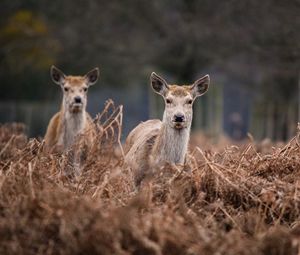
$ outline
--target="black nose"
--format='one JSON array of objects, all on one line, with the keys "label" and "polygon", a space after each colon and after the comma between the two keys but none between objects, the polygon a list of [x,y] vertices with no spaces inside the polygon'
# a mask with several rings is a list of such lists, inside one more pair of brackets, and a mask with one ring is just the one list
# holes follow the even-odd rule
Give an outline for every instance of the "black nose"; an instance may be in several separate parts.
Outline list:
[{"label": "black nose", "polygon": [[180,114],[176,114],[174,117],[174,121],[177,122],[184,122],[184,115]]},{"label": "black nose", "polygon": [[74,98],[76,104],[77,103],[81,103],[82,102],[81,97],[77,96]]}]

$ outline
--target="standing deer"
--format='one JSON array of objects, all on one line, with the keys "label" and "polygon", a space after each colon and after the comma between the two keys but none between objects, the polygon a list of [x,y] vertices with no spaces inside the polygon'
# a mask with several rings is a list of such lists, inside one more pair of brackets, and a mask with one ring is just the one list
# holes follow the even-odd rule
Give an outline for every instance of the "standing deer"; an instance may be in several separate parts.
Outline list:
[{"label": "standing deer", "polygon": [[208,89],[210,80],[208,74],[196,81],[191,85],[177,86],[179,85],[170,85],[162,78],[153,72],[150,77],[151,86],[155,92],[163,97],[165,102],[165,110],[163,116],[163,120],[149,120],[140,124],[131,131],[126,140],[125,149],[125,161],[130,166],[133,171],[136,185],[139,185],[147,173],[154,167],[160,166],[167,162],[173,164],[184,164],[189,142],[193,111],[193,103],[196,98],[206,93]]},{"label": "standing deer", "polygon": [[54,66],[52,66],[50,71],[53,82],[61,86],[63,93],[63,99],[60,111],[53,116],[49,123],[45,137],[45,145],[47,149],[56,150],[64,150],[69,148],[75,141],[76,136],[86,130],[93,129],[93,124],[92,119],[86,111],[87,99],[87,93],[89,86],[95,84],[99,76],[99,69],[97,68],[93,69],[84,76],[66,76],[64,73]]}]

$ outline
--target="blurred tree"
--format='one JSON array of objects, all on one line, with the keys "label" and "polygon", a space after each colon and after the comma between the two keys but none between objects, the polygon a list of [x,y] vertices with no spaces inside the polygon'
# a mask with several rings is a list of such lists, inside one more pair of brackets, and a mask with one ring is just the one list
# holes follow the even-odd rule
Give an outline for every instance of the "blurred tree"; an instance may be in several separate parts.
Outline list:
[{"label": "blurred tree", "polygon": [[40,89],[41,86],[34,82],[30,83],[26,86],[27,81],[39,80],[39,73],[49,69],[49,67],[55,60],[55,56],[59,48],[59,43],[52,38],[49,34],[47,26],[44,21],[32,12],[28,10],[20,10],[10,15],[0,30],[0,47],[1,63],[0,61],[1,72],[0,76],[5,82],[1,82],[0,86],[2,91],[6,91],[1,96],[5,98],[20,98],[24,97],[35,98],[41,95],[39,92],[45,91]]},{"label": "blurred tree", "polygon": [[40,19],[34,16],[33,13],[27,10],[20,10],[11,16],[5,26],[0,30],[1,40],[1,50],[4,58],[2,64],[15,72],[19,72],[26,68],[29,64],[34,69],[44,69],[54,62],[54,53],[46,50],[54,47],[55,43],[48,35],[48,30],[45,23]]}]

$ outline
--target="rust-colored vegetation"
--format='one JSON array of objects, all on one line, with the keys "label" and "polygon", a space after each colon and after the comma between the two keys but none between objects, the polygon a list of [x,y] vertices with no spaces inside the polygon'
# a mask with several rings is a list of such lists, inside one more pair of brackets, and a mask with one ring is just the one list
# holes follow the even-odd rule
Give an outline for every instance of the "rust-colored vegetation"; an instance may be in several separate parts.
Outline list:
[{"label": "rust-colored vegetation", "polygon": [[[71,150],[63,154],[50,154],[43,151],[44,143],[34,139],[28,139],[24,134],[24,126],[20,124],[7,124],[0,126],[0,254],[141,254],[145,255],[164,254],[177,255],[188,254],[253,254],[257,255],[298,254],[300,237],[299,215],[300,209],[300,144],[299,134],[285,145],[264,150],[261,144],[250,144],[205,150],[205,145],[193,146],[189,161],[191,172],[185,172],[179,167],[167,165],[145,180],[139,190],[134,187],[132,174],[123,161],[123,153],[120,143],[122,116],[122,108],[114,106],[112,102],[108,102],[104,111],[95,120],[98,130],[92,146],[86,146],[79,143]],[[81,160],[81,174],[74,175],[73,151],[81,146],[82,153]]]}]

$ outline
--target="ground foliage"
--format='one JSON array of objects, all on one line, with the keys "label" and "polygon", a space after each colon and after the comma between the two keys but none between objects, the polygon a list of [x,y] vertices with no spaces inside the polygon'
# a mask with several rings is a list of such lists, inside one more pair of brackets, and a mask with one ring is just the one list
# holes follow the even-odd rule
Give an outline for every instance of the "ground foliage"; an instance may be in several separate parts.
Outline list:
[{"label": "ground foliage", "polygon": [[124,164],[122,148],[120,146],[120,134],[122,119],[122,108],[113,106],[113,102],[108,102],[105,112],[99,115],[95,121],[98,131],[93,146],[80,148],[84,153],[81,171],[79,175],[72,174],[73,163],[71,151],[61,154],[50,154],[43,151],[44,142],[34,139],[28,139],[24,134],[25,127],[21,124],[5,124],[0,126],[0,254],[7,254],[181,254],[254,254],[258,255],[299,254],[299,224],[300,194],[299,190],[300,160],[299,133],[288,143],[280,147],[274,147],[263,153],[259,151],[259,145],[252,142],[239,146],[234,145],[216,150],[205,150],[195,146],[191,151],[189,163],[189,172],[183,171],[186,167],[167,165],[161,169],[157,169],[154,176],[147,178],[139,189],[133,187],[133,177],[130,171]]}]

